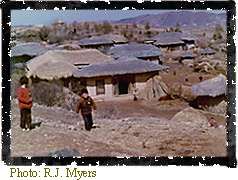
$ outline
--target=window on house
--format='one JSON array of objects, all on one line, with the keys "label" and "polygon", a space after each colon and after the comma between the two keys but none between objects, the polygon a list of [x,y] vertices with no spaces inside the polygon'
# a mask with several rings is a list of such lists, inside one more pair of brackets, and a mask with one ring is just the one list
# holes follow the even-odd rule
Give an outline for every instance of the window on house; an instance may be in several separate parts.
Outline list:
[{"label": "window on house", "polygon": [[105,84],[104,80],[96,80],[96,93],[97,95],[104,94],[105,94]]}]

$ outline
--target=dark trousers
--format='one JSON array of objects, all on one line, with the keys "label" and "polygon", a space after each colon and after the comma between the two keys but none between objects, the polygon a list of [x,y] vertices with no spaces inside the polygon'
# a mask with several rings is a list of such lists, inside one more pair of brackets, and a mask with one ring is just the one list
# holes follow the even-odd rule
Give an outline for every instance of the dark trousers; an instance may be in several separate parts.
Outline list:
[{"label": "dark trousers", "polygon": [[31,127],[32,118],[31,117],[31,109],[23,109],[21,110],[20,111],[20,127],[24,129],[30,129]]},{"label": "dark trousers", "polygon": [[93,124],[92,113],[88,114],[84,114],[82,115],[84,120],[85,125],[85,129],[89,131],[92,129]]}]

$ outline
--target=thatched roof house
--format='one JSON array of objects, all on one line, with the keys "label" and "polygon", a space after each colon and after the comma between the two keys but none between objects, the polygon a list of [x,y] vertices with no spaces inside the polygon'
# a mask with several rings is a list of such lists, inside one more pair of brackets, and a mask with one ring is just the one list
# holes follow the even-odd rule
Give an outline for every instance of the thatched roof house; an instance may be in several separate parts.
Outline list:
[{"label": "thatched roof house", "polygon": [[197,56],[194,54],[192,54],[194,53],[190,51],[186,51],[184,52],[180,55],[180,60],[193,59]]},{"label": "thatched roof house", "polygon": [[217,52],[216,51],[210,48],[204,48],[206,49],[201,49],[200,54],[204,56],[206,56],[209,55],[207,56],[213,55]]},{"label": "thatched roof house", "polygon": [[159,61],[162,54],[159,48],[155,46],[148,44],[130,43],[129,44],[117,45],[109,49],[108,54],[112,55],[115,59],[123,58],[127,57],[128,58],[137,58],[147,60],[155,60]]},{"label": "thatched roof house", "polygon": [[100,46],[109,45],[109,46],[113,45],[113,41],[109,39],[103,38],[99,36],[92,36],[94,37],[86,38],[79,40],[79,45],[82,47],[87,47]]},{"label": "thatched roof house", "polygon": [[127,61],[116,61],[98,64],[94,64],[79,70],[74,71],[73,76],[80,79],[85,85],[92,96],[102,95],[105,96],[110,97],[115,95],[128,94],[132,93],[133,89],[137,88],[138,90],[143,89],[148,79],[156,75],[158,75],[159,71],[165,70],[169,67],[160,65],[154,63],[141,60],[129,60]]},{"label": "thatched roof house", "polygon": [[109,46],[114,44],[127,43],[128,41],[124,36],[115,34],[104,34],[106,35],[97,36],[93,36],[89,38],[85,38],[80,40],[79,43],[79,45],[84,47],[97,46],[109,45]]},{"label": "thatched roof house", "polygon": [[161,32],[160,34],[155,36],[151,38],[150,39],[151,42],[155,42],[153,44],[159,47],[169,50],[181,50],[181,48],[185,48],[188,45],[195,44],[195,39],[192,35],[179,32]]},{"label": "thatched roof house", "polygon": [[221,74],[216,77],[199,83],[192,86],[192,91],[194,95],[199,96],[209,96],[214,97],[226,94],[226,77],[223,75]]},{"label": "thatched roof house", "polygon": [[200,83],[196,84],[192,86],[192,92],[197,98],[193,101],[191,105],[192,105],[195,107],[203,108],[204,109],[208,109],[211,107],[215,107],[219,105],[222,101],[226,101],[226,77],[223,75],[221,74],[216,77],[208,80],[206,80]]},{"label": "thatched roof house", "polygon": [[81,68],[85,66],[87,66],[91,64],[105,62],[110,61],[113,59],[112,58],[108,56],[103,54],[99,51],[95,49],[85,49],[83,50],[77,50],[73,51],[65,50],[53,50],[49,51],[42,55],[32,59],[27,64],[28,71],[28,75],[33,77],[37,77],[41,79],[46,79],[50,80],[54,79],[65,78],[72,76],[72,72],[76,67]]},{"label": "thatched roof house", "polygon": [[184,41],[181,40],[182,33],[178,32],[161,32],[160,34],[152,38],[151,39],[155,41],[154,44],[155,45],[161,48],[168,50],[181,50],[185,45]]},{"label": "thatched roof house", "polygon": [[115,34],[104,34],[106,35],[102,35],[98,37],[104,38],[110,40],[115,44],[123,44],[128,42],[127,37],[126,39],[123,35]]},{"label": "thatched roof house", "polygon": [[12,47],[11,52],[11,57],[23,56],[27,56],[34,57],[42,54],[46,52],[47,50],[48,52],[48,48],[42,44],[40,43],[32,42],[28,42],[30,43],[23,43],[19,44],[14,47]]}]

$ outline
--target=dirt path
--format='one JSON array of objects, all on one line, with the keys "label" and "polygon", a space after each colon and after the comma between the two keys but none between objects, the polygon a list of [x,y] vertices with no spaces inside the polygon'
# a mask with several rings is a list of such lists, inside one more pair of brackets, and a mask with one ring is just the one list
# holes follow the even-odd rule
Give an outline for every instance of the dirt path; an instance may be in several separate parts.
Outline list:
[{"label": "dirt path", "polygon": [[90,132],[85,131],[83,127],[83,122],[81,118],[78,114],[54,107],[52,108],[36,105],[34,103],[33,114],[33,122],[42,122],[42,126],[29,132],[23,132],[19,127],[19,112],[15,102],[12,103],[12,145],[11,143],[12,156],[48,156],[49,153],[63,149],[75,149],[83,156],[176,156],[189,156],[199,156],[203,155],[212,156],[226,156],[226,131],[224,127],[216,128],[205,127],[187,125],[186,122],[173,122],[168,120],[177,112],[186,107],[186,104],[178,101],[161,103],[156,106],[143,102],[117,101],[119,102],[99,102],[97,113],[95,116],[95,121],[98,127]]}]

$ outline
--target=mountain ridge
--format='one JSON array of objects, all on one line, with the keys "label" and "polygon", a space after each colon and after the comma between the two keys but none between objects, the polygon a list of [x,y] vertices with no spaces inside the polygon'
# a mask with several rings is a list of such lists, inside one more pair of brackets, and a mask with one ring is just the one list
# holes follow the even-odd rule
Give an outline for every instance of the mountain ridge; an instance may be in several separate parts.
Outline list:
[{"label": "mountain ridge", "polygon": [[226,21],[226,13],[225,13],[202,12],[182,11],[179,12],[165,12],[157,14],[148,14],[130,18],[122,19],[118,21],[115,21],[115,23],[126,23],[131,24],[132,23],[140,24],[144,24],[149,23],[151,26],[156,27],[166,28],[167,27],[174,27],[179,24],[181,26],[204,26],[220,24],[221,25],[225,25]]}]

